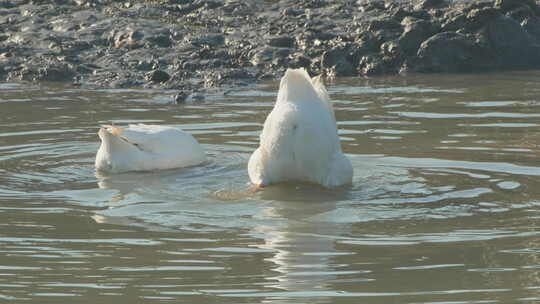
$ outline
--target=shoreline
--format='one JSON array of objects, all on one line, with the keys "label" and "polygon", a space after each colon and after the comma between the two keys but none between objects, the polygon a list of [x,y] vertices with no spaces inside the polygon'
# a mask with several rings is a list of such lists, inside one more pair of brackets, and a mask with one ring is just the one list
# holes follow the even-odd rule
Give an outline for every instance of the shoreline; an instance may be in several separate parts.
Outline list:
[{"label": "shoreline", "polygon": [[326,77],[361,77],[423,73],[471,73],[495,71],[540,69],[540,6],[533,0],[457,1],[432,0],[410,1],[350,0],[339,1],[323,0],[280,1],[256,0],[249,2],[237,0],[179,0],[157,1],[57,0],[42,5],[26,0],[0,0],[0,25],[5,29],[0,35],[0,82],[61,82],[89,88],[158,88],[178,91],[176,101],[181,102],[202,88],[238,87],[279,79],[287,67],[305,67],[312,75],[324,73]]}]

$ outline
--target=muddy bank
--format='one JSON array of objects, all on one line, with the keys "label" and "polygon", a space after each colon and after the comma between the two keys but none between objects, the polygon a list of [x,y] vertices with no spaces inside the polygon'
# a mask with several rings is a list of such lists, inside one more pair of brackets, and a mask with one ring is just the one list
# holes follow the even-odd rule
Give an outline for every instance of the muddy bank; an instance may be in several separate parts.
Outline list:
[{"label": "muddy bank", "polygon": [[540,69],[540,6],[533,0],[457,1],[435,0],[407,1],[355,0],[281,0],[182,0],[154,1],[64,0],[48,1],[0,0],[0,81],[56,81],[71,82],[75,85],[102,87],[159,87],[179,90],[178,101],[199,88],[229,85],[236,86],[279,77],[287,67],[307,67],[312,74],[324,72],[328,76],[365,76],[414,72],[474,72],[507,69]]}]

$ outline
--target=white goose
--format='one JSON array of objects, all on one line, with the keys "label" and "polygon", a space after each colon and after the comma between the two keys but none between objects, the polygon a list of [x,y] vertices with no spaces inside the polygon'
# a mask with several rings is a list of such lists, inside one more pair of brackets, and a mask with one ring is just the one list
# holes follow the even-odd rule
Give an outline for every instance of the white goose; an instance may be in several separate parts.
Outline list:
[{"label": "white goose", "polygon": [[288,69],[281,81],[276,103],[273,109],[266,119],[260,139],[260,145],[251,156],[248,165],[248,171],[251,181],[258,187],[285,181],[303,181],[316,183],[328,188],[351,184],[353,175],[353,169],[350,161],[342,152],[332,105],[327,92],[319,77],[311,79],[305,69]]},{"label": "white goose", "polygon": [[130,171],[143,171],[176,168],[198,165],[206,160],[205,153],[200,145],[193,136],[176,128],[164,126],[138,124],[125,127],[104,126],[99,130],[98,134],[102,142],[96,156],[95,164],[96,170],[116,173]]}]

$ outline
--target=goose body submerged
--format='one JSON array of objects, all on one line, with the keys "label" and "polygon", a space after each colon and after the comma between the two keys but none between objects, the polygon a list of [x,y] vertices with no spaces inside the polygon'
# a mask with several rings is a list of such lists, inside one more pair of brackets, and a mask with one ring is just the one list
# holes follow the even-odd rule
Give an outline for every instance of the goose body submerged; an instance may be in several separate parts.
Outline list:
[{"label": "goose body submerged", "polygon": [[200,145],[193,136],[177,128],[165,126],[137,124],[124,127],[104,126],[99,130],[98,134],[101,140],[101,145],[96,155],[95,164],[96,169],[100,171],[111,172],[144,171],[177,168],[198,165],[206,160],[205,153]]},{"label": "goose body submerged", "polygon": [[273,109],[266,119],[260,139],[260,145],[251,156],[248,165],[248,172],[252,183],[259,187],[286,181],[300,181],[316,183],[329,188],[345,185],[352,183],[353,169],[350,161],[342,152],[332,105],[327,92],[320,78],[311,78],[304,69],[289,69],[282,78],[276,102]]}]

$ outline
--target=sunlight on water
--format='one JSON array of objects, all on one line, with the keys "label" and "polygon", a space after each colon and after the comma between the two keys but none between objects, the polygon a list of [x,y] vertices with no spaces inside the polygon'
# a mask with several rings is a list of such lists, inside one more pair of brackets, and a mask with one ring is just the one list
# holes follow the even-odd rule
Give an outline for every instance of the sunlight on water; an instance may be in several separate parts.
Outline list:
[{"label": "sunlight on water", "polygon": [[[262,125],[276,98],[276,84],[211,92],[204,102],[170,105],[171,91],[149,90],[87,90],[68,87],[44,87],[0,83],[2,115],[0,126],[0,299],[12,302],[21,300],[59,303],[116,301],[121,303],[154,302],[279,303],[485,303],[535,303],[540,285],[540,231],[539,144],[540,92],[535,88],[540,78],[539,72],[507,74],[365,79],[343,79],[329,85],[344,150],[356,170],[353,185],[331,190],[309,184],[282,184],[255,191],[249,183],[246,167],[251,152],[256,148]],[[92,161],[99,146],[97,134],[100,124],[152,123],[177,126],[194,135],[207,151],[208,161],[200,166],[162,171],[107,174],[95,172]]]}]

